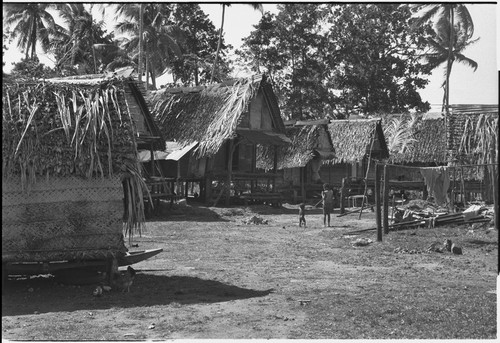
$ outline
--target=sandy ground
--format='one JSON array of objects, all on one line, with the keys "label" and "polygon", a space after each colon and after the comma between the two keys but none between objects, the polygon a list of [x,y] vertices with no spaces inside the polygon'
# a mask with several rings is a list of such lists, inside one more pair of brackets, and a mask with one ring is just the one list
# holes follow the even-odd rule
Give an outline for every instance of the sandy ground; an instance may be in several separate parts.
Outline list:
[{"label": "sandy ground", "polygon": [[[138,271],[130,293],[106,292],[100,297],[92,296],[95,284],[76,286],[62,284],[50,276],[8,281],[2,295],[2,338],[10,340],[102,340],[241,339],[410,338],[429,339],[468,338],[497,338],[497,311],[498,231],[489,225],[474,228],[469,225],[402,230],[385,235],[382,242],[376,242],[376,230],[349,235],[351,231],[376,227],[373,212],[337,217],[338,208],[332,217],[332,227],[323,228],[321,210],[308,208],[306,229],[298,226],[297,206],[286,205],[280,209],[259,205],[243,208],[176,207],[150,219],[141,237],[134,237],[132,250],[163,248],[165,252],[132,266]],[[463,248],[463,255],[425,251],[430,244],[450,239]],[[353,242],[360,238],[371,239],[371,243],[365,246],[353,246]],[[252,217],[265,222],[260,224],[246,224]]]}]

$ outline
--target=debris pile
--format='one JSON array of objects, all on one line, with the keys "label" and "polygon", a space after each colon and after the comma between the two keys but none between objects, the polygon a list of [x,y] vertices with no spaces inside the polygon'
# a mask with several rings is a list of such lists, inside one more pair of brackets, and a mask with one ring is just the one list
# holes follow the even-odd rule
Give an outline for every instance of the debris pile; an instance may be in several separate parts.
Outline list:
[{"label": "debris pile", "polygon": [[428,248],[424,251],[419,249],[411,249],[399,247],[395,248],[393,252],[396,253],[417,254],[428,253],[438,252],[439,253],[452,252],[453,254],[462,255],[463,252],[461,247],[453,243],[450,239],[446,239],[443,243],[437,242],[437,241],[430,244]]},{"label": "debris pile", "polygon": [[493,211],[487,207],[479,205],[473,205],[461,212],[450,213],[445,209],[441,208],[437,208],[428,203],[424,204],[425,206],[411,202],[404,208],[396,208],[393,216],[394,222],[391,227],[399,229],[406,226],[425,226],[431,228],[442,225],[455,224],[467,224],[488,223],[492,221],[493,215]]},{"label": "debris pile", "polygon": [[371,239],[365,238],[359,238],[354,241],[351,242],[351,245],[354,246],[366,246],[372,243],[373,241]]},{"label": "debris pile", "polygon": [[268,221],[263,219],[263,218],[255,216],[250,217],[252,218],[245,219],[242,221],[244,224],[251,225],[267,225],[268,223]]}]

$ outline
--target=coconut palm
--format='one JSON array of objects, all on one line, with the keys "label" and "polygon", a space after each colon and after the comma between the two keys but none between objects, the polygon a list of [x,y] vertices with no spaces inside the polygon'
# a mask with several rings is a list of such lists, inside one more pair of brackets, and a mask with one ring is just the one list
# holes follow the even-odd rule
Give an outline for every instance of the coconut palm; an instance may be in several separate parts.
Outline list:
[{"label": "coconut palm", "polygon": [[36,59],[36,48],[37,42],[45,53],[50,47],[50,43],[51,35],[54,34],[58,27],[49,11],[50,9],[55,8],[55,4],[45,3],[9,3],[4,5],[4,13],[3,18],[5,27],[9,27],[11,32],[11,38],[18,39],[18,47],[25,52],[25,59]]},{"label": "coconut palm", "polygon": [[[422,4],[414,5],[414,9],[419,12],[420,16],[415,21],[414,25],[420,25],[431,22],[434,23],[434,29],[437,36],[441,35],[447,38],[447,58],[444,101],[444,108],[448,113],[449,105],[449,81],[453,59],[453,53],[455,40],[454,33],[460,31],[466,41],[473,37],[474,27],[472,18],[467,8],[464,4],[456,3],[437,3],[435,4]],[[460,27],[459,31],[456,27]]]},{"label": "coconut palm", "polygon": [[[448,46],[448,42],[450,41],[450,31],[440,31],[435,38],[428,38],[427,41],[430,51],[422,55],[428,62],[431,67],[434,68],[446,63],[445,74],[445,80],[441,86],[445,89],[451,73],[452,67],[455,61],[463,64],[471,68],[476,71],[478,66],[477,62],[465,56],[462,52],[469,46],[477,42],[480,39],[469,40],[468,36],[462,31],[460,26],[456,26],[451,35],[454,37],[453,48],[450,59],[450,54]],[[449,91],[445,91],[443,98],[443,111],[448,104],[448,97]]]},{"label": "coconut palm", "polygon": [[112,41],[111,37],[104,32],[104,21],[97,22],[92,15],[92,4],[89,11],[87,5],[80,3],[66,3],[57,5],[59,15],[64,22],[66,27],[60,30],[55,37],[53,43],[53,50],[57,60],[57,67],[62,68],[73,68],[77,63],[84,67],[83,73],[97,73],[99,67],[106,67],[119,57],[120,52],[116,43]]},{"label": "coconut palm", "polygon": [[[140,41],[142,36],[144,50],[146,77],[151,76],[153,87],[156,87],[155,81],[156,77],[164,73],[169,68],[172,55],[182,56],[178,43],[182,38],[182,33],[176,26],[170,25],[165,25],[170,14],[170,9],[168,5],[157,3],[149,3],[143,5],[143,11],[140,4],[120,4],[117,8],[116,12],[117,18],[123,18],[123,20],[116,25],[116,32],[128,34],[128,36],[122,38],[122,47],[131,53],[133,58],[137,60],[138,54],[142,52]],[[142,35],[139,34],[141,25],[143,28]],[[144,13],[141,21],[140,12]]]},{"label": "coconut palm", "polygon": [[387,140],[387,146],[390,154],[401,154],[409,152],[413,149],[413,143],[416,141],[413,137],[416,124],[418,121],[418,115],[412,114],[408,119],[401,116],[393,116],[388,119],[388,122],[384,126],[384,135]]},{"label": "coconut palm", "polygon": [[[225,16],[225,10],[226,6],[228,7],[231,5],[228,3],[223,3],[222,6],[222,13],[221,26],[219,32],[219,36],[216,53],[212,69],[212,73],[210,83],[212,83],[214,79],[214,77],[216,73],[217,65],[220,52],[224,24]],[[249,5],[255,10],[259,10],[262,14],[263,12],[263,5],[259,3],[251,3],[247,5]]]}]

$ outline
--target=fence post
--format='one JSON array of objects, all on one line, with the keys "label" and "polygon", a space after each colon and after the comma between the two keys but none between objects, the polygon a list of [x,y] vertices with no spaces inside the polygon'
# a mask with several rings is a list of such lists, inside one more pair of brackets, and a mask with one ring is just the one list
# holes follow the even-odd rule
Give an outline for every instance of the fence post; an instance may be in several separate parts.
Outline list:
[{"label": "fence post", "polygon": [[344,200],[345,194],[346,178],[342,178],[342,180],[340,192],[340,205],[339,203],[340,210],[340,214],[344,214],[345,213]]},{"label": "fence post", "polygon": [[377,234],[377,241],[381,242],[382,240],[382,233],[381,216],[380,195],[380,186],[379,182],[380,176],[380,168],[378,162],[376,162],[375,165],[375,202],[376,212]]},{"label": "fence post", "polygon": [[383,183],[383,228],[384,234],[388,234],[389,232],[388,214],[389,200],[389,184],[388,177],[387,164],[384,164],[383,177],[384,182]]}]

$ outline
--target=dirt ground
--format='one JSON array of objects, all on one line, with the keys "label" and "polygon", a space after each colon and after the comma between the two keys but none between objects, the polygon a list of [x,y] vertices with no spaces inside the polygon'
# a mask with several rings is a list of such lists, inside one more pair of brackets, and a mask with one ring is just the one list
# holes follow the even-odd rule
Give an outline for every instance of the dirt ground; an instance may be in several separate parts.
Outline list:
[{"label": "dirt ground", "polygon": [[[376,230],[347,235],[351,231],[376,227],[373,212],[338,217],[338,208],[332,217],[332,227],[323,228],[321,210],[309,208],[306,215],[307,228],[299,227],[297,205],[286,205],[280,209],[259,205],[247,207],[216,208],[196,206],[176,207],[166,210],[150,219],[141,237],[135,237],[132,250],[163,248],[164,252],[152,258],[134,265],[137,274],[130,293],[106,292],[99,298],[92,295],[95,285],[72,286],[61,284],[49,275],[23,280],[8,280],[2,294],[2,338],[9,340],[121,340],[214,339],[405,339],[495,339],[497,334],[498,231],[490,225],[472,227],[468,225],[400,230],[384,236],[382,242],[376,242]],[[446,238],[463,247],[463,255],[425,251],[432,242],[442,243]],[[365,246],[352,246],[358,238],[372,239],[372,243]],[[258,224],[245,222],[254,217],[265,222]]]}]

